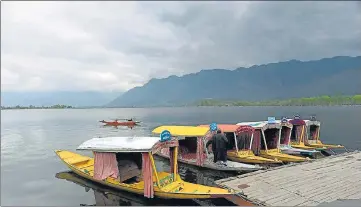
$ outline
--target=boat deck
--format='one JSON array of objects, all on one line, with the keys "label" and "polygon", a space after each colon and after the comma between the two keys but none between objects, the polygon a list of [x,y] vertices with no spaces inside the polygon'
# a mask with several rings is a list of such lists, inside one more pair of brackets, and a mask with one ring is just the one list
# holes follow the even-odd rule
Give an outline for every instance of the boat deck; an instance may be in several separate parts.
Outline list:
[{"label": "boat deck", "polygon": [[277,206],[314,206],[343,199],[361,199],[361,151],[355,151],[308,162],[304,163],[288,165],[266,170],[262,170],[234,177],[227,178],[215,181],[217,185],[225,188],[229,188],[237,191],[241,191],[240,196],[256,205]]}]

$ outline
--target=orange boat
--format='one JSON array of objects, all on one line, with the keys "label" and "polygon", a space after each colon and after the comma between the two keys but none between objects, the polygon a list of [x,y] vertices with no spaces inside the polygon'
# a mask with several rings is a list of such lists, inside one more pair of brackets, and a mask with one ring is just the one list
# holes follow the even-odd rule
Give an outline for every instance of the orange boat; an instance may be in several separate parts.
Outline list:
[{"label": "orange boat", "polygon": [[108,121],[102,120],[98,122],[104,123],[107,126],[134,126],[139,124],[141,122],[137,121],[133,121],[132,119],[128,119],[128,120],[122,122],[118,122],[117,118],[115,121]]}]

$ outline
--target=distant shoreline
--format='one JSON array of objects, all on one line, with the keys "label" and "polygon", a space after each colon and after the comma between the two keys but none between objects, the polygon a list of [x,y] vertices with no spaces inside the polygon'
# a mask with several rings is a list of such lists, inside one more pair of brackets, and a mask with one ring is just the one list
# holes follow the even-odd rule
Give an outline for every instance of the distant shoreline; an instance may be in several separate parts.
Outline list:
[{"label": "distant shoreline", "polygon": [[59,104],[51,106],[32,106],[34,105],[26,106],[13,106],[7,107],[1,106],[1,110],[33,109],[82,109],[117,108],[151,108],[174,107],[231,107],[264,106],[280,106],[284,107],[291,106],[357,106],[361,105],[361,95],[356,95],[352,96],[324,96],[301,98],[297,98],[281,100],[274,100],[253,102],[245,101],[229,100],[225,100],[205,99],[198,101],[192,103],[179,105],[175,104],[162,105],[156,106],[144,106],[140,107],[134,106],[129,106],[125,107],[119,106],[120,107],[101,106],[77,107],[66,105],[61,105]]},{"label": "distant shoreline", "polygon": [[16,110],[20,109],[18,110],[25,109],[70,109],[75,108],[75,107],[67,105],[63,105],[57,104],[58,105],[48,106],[32,106],[34,105],[26,106],[19,106],[21,105],[13,106],[8,106],[10,107],[5,106],[1,106],[1,110]]},{"label": "distant shoreline", "polygon": [[238,106],[196,106],[192,105],[184,106],[159,106],[139,107],[82,107],[62,108],[1,108],[1,110],[24,110],[43,109],[41,110],[54,109],[60,110],[63,109],[125,109],[154,108],[180,108],[195,107],[199,108],[214,107],[220,108],[235,107],[333,107],[340,106],[338,107],[345,106],[361,106],[361,104],[353,104],[351,105],[345,104],[341,105],[261,105],[263,106],[258,105]]}]

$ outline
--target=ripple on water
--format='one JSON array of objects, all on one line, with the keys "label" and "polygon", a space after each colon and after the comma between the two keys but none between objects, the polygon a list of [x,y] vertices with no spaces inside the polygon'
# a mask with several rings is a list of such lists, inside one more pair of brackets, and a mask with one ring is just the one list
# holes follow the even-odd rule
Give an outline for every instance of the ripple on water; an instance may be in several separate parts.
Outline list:
[{"label": "ripple on water", "polygon": [[44,191],[44,189],[50,188],[52,183],[51,181],[43,179],[39,179],[35,180],[27,181],[22,184],[22,188],[30,193],[36,193]]}]

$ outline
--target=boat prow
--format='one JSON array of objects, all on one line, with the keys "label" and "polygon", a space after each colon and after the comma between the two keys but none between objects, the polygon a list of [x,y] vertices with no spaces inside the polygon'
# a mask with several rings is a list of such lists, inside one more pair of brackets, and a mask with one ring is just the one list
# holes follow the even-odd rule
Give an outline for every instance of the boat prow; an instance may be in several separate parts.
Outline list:
[{"label": "boat prow", "polygon": [[312,143],[307,144],[311,147],[319,149],[335,149],[346,148],[342,145],[338,145],[328,144],[324,144],[320,141],[316,142],[318,143],[314,143],[310,144]]},{"label": "boat prow", "polygon": [[268,164],[282,164],[282,161],[275,159],[264,158],[264,157],[254,155],[251,151],[246,153],[233,151],[228,151],[227,153],[228,159],[229,159],[236,162],[240,162],[252,164],[263,164],[261,165]]},{"label": "boat prow", "polygon": [[283,145],[282,147],[282,144],[280,148],[282,152],[287,154],[294,155],[311,156],[312,156],[317,153],[319,153],[319,151],[313,149],[309,150],[302,149],[298,148],[294,148],[291,146],[287,145]]},{"label": "boat prow", "polygon": [[227,171],[233,171],[246,173],[247,172],[251,172],[263,169],[265,168],[261,166],[256,164],[249,164],[237,162],[232,161],[228,160],[226,166],[223,165],[218,163],[209,162],[209,161],[205,163],[205,167],[218,170]]},{"label": "boat prow", "polygon": [[283,153],[277,150],[261,150],[261,156],[263,156],[267,158],[274,158],[283,162],[303,162],[309,160],[309,159],[302,157],[286,154]]}]

